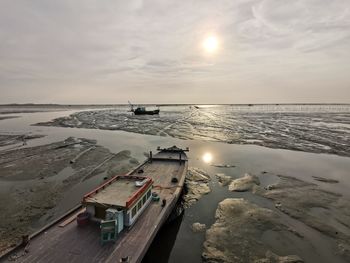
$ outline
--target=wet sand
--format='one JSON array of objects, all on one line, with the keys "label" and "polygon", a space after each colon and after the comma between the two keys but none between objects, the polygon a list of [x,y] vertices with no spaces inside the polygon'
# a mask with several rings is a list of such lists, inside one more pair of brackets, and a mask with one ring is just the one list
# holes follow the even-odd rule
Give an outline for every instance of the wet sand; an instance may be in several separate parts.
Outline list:
[{"label": "wet sand", "polygon": [[350,151],[348,145],[348,139],[350,135],[350,105],[316,106],[307,105],[301,106],[291,106],[283,105],[279,106],[267,105],[254,107],[221,106],[196,108],[190,107],[163,107],[159,116],[143,116],[127,113],[127,107],[122,107],[111,109],[80,112],[45,122],[40,122],[35,125],[97,129],[116,130],[161,136],[169,136],[182,139],[191,139],[222,142],[233,144],[253,144],[273,148],[286,149],[298,151],[335,154],[345,156],[350,156]]},{"label": "wet sand", "polygon": [[[216,221],[206,233],[206,239],[204,246],[203,258],[205,262],[236,262],[240,263],[251,262],[280,262],[279,260],[273,261],[269,260],[267,255],[272,254],[279,258],[275,253],[271,252],[269,246],[266,242],[262,242],[261,238],[267,230],[277,233],[288,233],[289,229],[280,219],[278,214],[268,209],[260,207],[248,201],[241,198],[229,198],[220,202],[215,216]],[[288,255],[289,260],[283,262],[303,262],[297,255]]]},{"label": "wet sand", "polygon": [[[215,217],[217,221],[206,231],[206,239],[202,256],[205,262],[314,262],[315,256],[311,257],[310,253],[299,251],[300,256],[295,248],[300,244],[309,246],[315,242],[314,237],[306,229],[310,228],[319,235],[323,237],[323,241],[327,240],[327,247],[328,253],[321,253],[324,258],[319,258],[316,262],[348,262],[350,258],[350,207],[347,200],[342,195],[320,189],[316,184],[306,182],[289,176],[275,175],[277,182],[261,188],[258,178],[246,174],[240,178],[232,180],[229,190],[238,192],[251,191],[255,194],[271,200],[275,206],[267,208],[257,205],[242,198],[228,198],[219,203]],[[274,241],[281,241],[284,245],[279,245]],[[294,220],[286,220],[286,217]]]},{"label": "wet sand", "polygon": [[201,169],[193,167],[189,167],[188,172],[186,176],[185,183],[185,189],[183,197],[183,204],[184,208],[187,208],[194,204],[204,195],[208,194],[211,190],[209,184],[211,177],[206,172]]},{"label": "wet sand", "polygon": [[19,116],[0,116],[0,122],[2,120],[14,118],[17,118]]},{"label": "wet sand", "polygon": [[36,134],[0,134],[0,147],[5,146],[18,144],[20,146],[26,145],[28,140],[36,139],[39,138],[44,137],[44,135]]},{"label": "wet sand", "polygon": [[[98,109],[112,108],[116,106],[117,105],[71,105],[49,104],[1,104],[0,107],[0,114],[5,115],[5,114],[24,113],[48,112],[58,111],[77,110],[91,109],[95,109],[100,108]],[[12,117],[0,116],[0,120],[3,118],[14,118]]]}]

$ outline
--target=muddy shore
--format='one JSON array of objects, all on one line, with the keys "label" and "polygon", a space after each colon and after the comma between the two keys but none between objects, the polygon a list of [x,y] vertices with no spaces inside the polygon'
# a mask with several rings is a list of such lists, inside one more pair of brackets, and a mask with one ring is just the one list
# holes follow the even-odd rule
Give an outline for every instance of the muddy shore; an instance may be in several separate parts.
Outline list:
[{"label": "muddy shore", "polygon": [[[265,262],[308,262],[307,258],[303,259],[301,255],[287,255],[288,251],[293,251],[295,246],[299,243],[312,244],[312,239],[308,234],[304,233],[305,229],[311,228],[329,243],[331,256],[322,260],[326,262],[331,258],[337,262],[350,262],[350,211],[349,200],[339,194],[323,190],[316,185],[290,176],[276,175],[278,182],[261,188],[258,177],[245,174],[242,178],[232,179],[229,191],[252,191],[254,194],[273,201],[274,209],[260,206],[242,198],[228,198],[219,203],[215,215],[216,222],[207,230],[202,257],[205,262]],[[289,247],[285,247],[275,244],[273,240],[280,240]],[[305,226],[298,228],[300,224]]]},{"label": "muddy shore", "polygon": [[183,201],[184,208],[188,208],[197,202],[202,196],[207,194],[210,193],[211,189],[210,188],[209,183],[211,179],[209,174],[203,170],[195,167],[190,167],[186,176],[185,183],[185,193],[183,197],[184,203]]},{"label": "muddy shore", "polygon": [[[261,242],[261,237],[266,230],[270,230],[276,232],[289,232],[289,227],[282,223],[277,213],[265,208],[262,208],[246,200],[242,199],[228,198],[219,203],[218,208],[215,215],[216,221],[206,232],[206,240],[204,244],[203,258],[205,262],[236,262],[241,263],[250,262],[283,262],[279,260],[275,261],[270,260],[268,255],[273,253],[268,245]],[[286,257],[290,260],[282,261],[292,263],[303,262],[297,255],[289,255]],[[279,259],[279,256],[272,254],[277,258]]]},{"label": "muddy shore", "polygon": [[24,145],[26,145],[26,142],[29,140],[40,138],[45,136],[44,135],[34,134],[0,134],[0,147],[5,146],[17,144]]},{"label": "muddy shore", "polygon": [[265,112],[258,109],[247,109],[216,107],[212,108],[187,108],[180,111],[161,111],[160,116],[138,116],[127,113],[127,108],[85,111],[74,113],[69,116],[57,118],[51,121],[38,123],[35,125],[112,130],[119,130],[150,135],[169,136],[181,139],[198,139],[208,141],[224,142],[231,144],[251,144],[274,148],[317,153],[326,153],[344,156],[350,156],[350,151],[348,145],[348,138],[350,134],[350,113],[347,108],[344,112],[334,112],[304,111],[283,111],[283,108]]},{"label": "muddy shore", "polygon": [[[72,105],[66,104],[68,105],[60,104],[1,104],[0,107],[0,112],[3,116],[0,117],[0,121],[2,117],[3,118],[6,118],[5,114],[29,113],[45,112],[56,111],[79,110],[88,109],[99,109],[112,108],[116,106],[117,105]],[[9,116],[7,117],[12,118],[13,116]]]},{"label": "muddy shore", "polygon": [[[43,225],[53,219],[56,206],[67,192],[74,186],[94,177],[101,178],[95,181],[96,185],[116,174],[125,173],[138,164],[137,160],[131,157],[130,151],[122,151],[118,153],[112,153],[107,149],[98,145],[92,140],[73,138],[67,138],[66,140],[35,147],[16,149],[0,152],[0,206],[1,210],[0,219],[0,251],[4,251],[20,241],[22,235],[30,234]],[[45,214],[45,220],[41,219]]]},{"label": "muddy shore", "polygon": [[1,116],[0,114],[0,121],[3,120],[14,118],[18,118],[18,116]]}]

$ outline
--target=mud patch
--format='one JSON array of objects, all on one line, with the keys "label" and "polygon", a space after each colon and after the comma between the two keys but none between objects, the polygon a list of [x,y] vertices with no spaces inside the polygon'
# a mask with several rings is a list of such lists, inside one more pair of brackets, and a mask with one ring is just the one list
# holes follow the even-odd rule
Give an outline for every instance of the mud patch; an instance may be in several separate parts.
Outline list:
[{"label": "mud patch", "polygon": [[15,144],[26,145],[26,141],[38,138],[44,137],[44,135],[25,134],[0,134],[0,147],[5,146],[11,145]]},{"label": "mud patch", "polygon": [[201,197],[202,196],[211,192],[211,187],[210,189],[209,183],[211,180],[210,176],[204,171],[198,168],[194,168],[192,167],[188,169],[188,172],[185,181],[186,192],[184,196],[183,197],[184,204],[183,204],[186,209],[198,201]]},{"label": "mud patch", "polygon": [[295,219],[300,221],[325,235],[334,239],[338,246],[334,252],[341,255],[348,260],[350,260],[350,209],[349,200],[344,199],[341,195],[320,189],[316,184],[306,182],[292,177],[279,175],[280,180],[278,183],[268,186],[265,190],[257,192],[260,195],[274,201],[276,208]]},{"label": "mud patch", "polygon": [[198,222],[194,223],[193,223],[191,227],[192,231],[195,233],[201,232],[205,231],[206,227],[206,225],[204,224],[202,224]]},{"label": "mud patch", "polygon": [[345,156],[350,156],[350,149],[347,144],[350,133],[350,108],[346,106],[337,108],[336,104],[332,111],[328,108],[321,105],[317,107],[310,105],[299,106],[293,105],[283,105],[279,106],[267,105],[259,107],[248,107],[226,106],[178,109],[165,111],[161,110],[160,116],[136,116],[127,113],[127,109],[120,109],[78,112],[66,117],[58,118],[48,122],[35,124],[37,125],[116,130],[162,136],[170,136],[181,139],[197,139],[209,141],[216,141],[235,144],[253,144],[273,148],[285,149],[309,152],[335,154]]},{"label": "mud patch", "polygon": [[[288,227],[281,222],[278,214],[266,208],[262,208],[243,199],[228,198],[219,203],[215,216],[216,221],[206,232],[206,239],[204,243],[204,250],[202,256],[205,262],[278,262],[280,261],[267,261],[272,257],[275,259],[280,257],[270,251],[268,244],[261,242],[263,234],[267,231],[272,231],[276,233],[289,232]],[[291,262],[302,262],[300,258],[294,255],[288,257],[300,260]],[[265,255],[274,255],[268,257]]]},{"label": "mud patch", "polygon": [[[47,222],[38,221],[45,215],[46,220],[52,220],[51,212],[66,193],[75,185],[80,184],[92,177],[103,174],[106,179],[114,175],[127,172],[138,163],[136,159],[132,158],[130,151],[122,151],[116,154],[112,153],[107,149],[96,144],[95,141],[85,139],[69,138],[66,140],[45,145],[27,148],[10,150],[0,152],[0,234],[1,238],[0,247],[0,252],[14,244],[18,243],[22,235],[30,234]],[[72,202],[72,207],[76,204]],[[96,182],[97,185],[102,182]]]},{"label": "mud patch", "polygon": [[311,176],[315,179],[314,180],[326,183],[332,183],[330,184],[339,183],[339,182],[338,180],[326,178],[317,176]]},{"label": "mud patch", "polygon": [[250,191],[254,189],[256,186],[260,185],[260,181],[258,177],[254,175],[246,174],[241,178],[240,178],[233,180],[229,186],[229,190],[231,191],[240,192]]},{"label": "mud patch", "polygon": [[15,118],[18,118],[20,116],[0,116],[0,121],[3,120]]},{"label": "mud patch", "polygon": [[216,176],[220,185],[222,186],[226,186],[230,184],[232,180],[232,178],[230,176],[226,175],[223,173],[217,173]]}]

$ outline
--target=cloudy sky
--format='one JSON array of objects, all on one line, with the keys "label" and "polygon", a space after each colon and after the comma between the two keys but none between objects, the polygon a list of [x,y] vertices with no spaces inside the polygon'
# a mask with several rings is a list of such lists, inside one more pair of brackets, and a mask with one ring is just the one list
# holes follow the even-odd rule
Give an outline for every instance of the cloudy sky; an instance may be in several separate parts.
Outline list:
[{"label": "cloudy sky", "polygon": [[[0,0],[0,103],[24,102],[45,103],[126,103],[130,100],[136,103],[217,103],[350,102],[350,0],[224,0],[188,0],[184,1],[142,0]],[[214,37],[218,47],[211,53],[203,47],[203,42],[209,37]]]}]

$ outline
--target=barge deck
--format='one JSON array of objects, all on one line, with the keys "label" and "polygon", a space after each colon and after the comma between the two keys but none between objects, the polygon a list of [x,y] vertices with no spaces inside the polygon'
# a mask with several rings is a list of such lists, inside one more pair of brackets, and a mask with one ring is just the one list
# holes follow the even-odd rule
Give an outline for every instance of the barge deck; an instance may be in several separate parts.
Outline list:
[{"label": "barge deck", "polygon": [[144,256],[158,231],[167,219],[174,208],[180,196],[183,187],[188,165],[188,160],[185,152],[175,147],[165,149],[158,149],[160,152],[152,157],[127,175],[134,176],[143,176],[151,178],[154,183],[152,191],[158,193],[160,200],[159,202],[151,202],[131,227],[123,230],[119,235],[115,242],[111,242],[101,245],[100,238],[100,230],[99,225],[94,222],[90,222],[85,226],[78,226],[75,220],[76,215],[78,211],[82,210],[81,206],[48,228],[43,230],[30,240],[25,253],[24,248],[18,247],[1,259],[0,262],[10,262],[14,260],[17,262],[141,262]]}]

